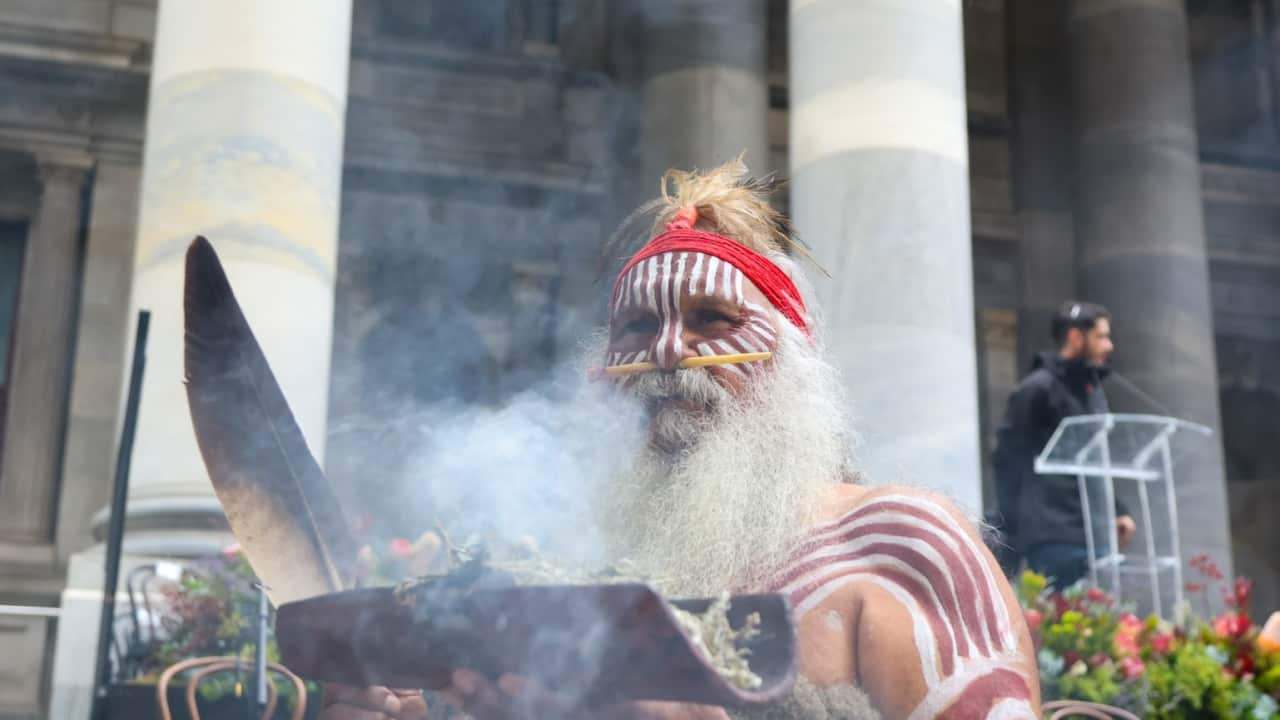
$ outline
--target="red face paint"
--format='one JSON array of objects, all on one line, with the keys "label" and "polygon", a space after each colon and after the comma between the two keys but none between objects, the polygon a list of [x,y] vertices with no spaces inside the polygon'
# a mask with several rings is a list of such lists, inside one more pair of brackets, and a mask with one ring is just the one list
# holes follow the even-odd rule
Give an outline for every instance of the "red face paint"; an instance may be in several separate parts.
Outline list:
[{"label": "red face paint", "polygon": [[[673,251],[650,256],[635,263],[619,278],[610,310],[611,339],[607,364],[611,366],[650,361],[662,368],[671,368],[691,351],[698,356],[710,356],[774,351],[778,342],[767,308],[746,299],[747,278],[738,268],[713,255],[688,251]],[[760,362],[722,366],[729,372],[745,374],[758,367]],[[685,346],[688,341],[695,342],[691,349]]]}]

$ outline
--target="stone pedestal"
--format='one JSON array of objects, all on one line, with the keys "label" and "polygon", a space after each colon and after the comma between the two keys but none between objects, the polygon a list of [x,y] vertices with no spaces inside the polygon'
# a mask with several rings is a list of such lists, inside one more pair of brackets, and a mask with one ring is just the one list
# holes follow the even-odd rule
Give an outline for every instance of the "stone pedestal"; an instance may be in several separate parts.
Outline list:
[{"label": "stone pedestal", "polygon": [[[1075,120],[1077,240],[1081,296],[1109,307],[1116,341],[1115,369],[1156,400],[1158,406],[1128,392],[1113,379],[1107,387],[1117,409],[1160,413],[1220,428],[1216,362],[1200,182],[1200,171],[1184,4],[1176,0],[1078,0],[1070,5],[1067,29],[1071,54]],[[1206,452],[1179,465],[1175,470],[1183,557],[1207,552],[1220,567],[1230,568],[1231,548],[1220,439],[1213,439]]]},{"label": "stone pedestal", "polygon": [[904,3],[851,3],[838,0],[812,0],[790,3],[790,52],[792,213],[799,231],[834,278],[818,284],[831,346],[851,391],[851,410],[864,441],[859,451],[860,464],[874,483],[906,482],[939,489],[973,510],[981,507],[981,495],[968,181],[968,144],[960,3],[935,0]]}]

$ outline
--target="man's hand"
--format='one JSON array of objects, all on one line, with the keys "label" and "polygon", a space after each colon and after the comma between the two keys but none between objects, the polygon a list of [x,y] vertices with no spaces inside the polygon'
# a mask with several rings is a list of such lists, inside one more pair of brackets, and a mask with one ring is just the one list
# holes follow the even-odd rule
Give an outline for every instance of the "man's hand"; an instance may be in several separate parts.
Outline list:
[{"label": "man's hand", "polygon": [[461,670],[454,672],[452,686],[441,693],[455,706],[478,720],[540,720],[544,718],[559,718],[565,720],[729,720],[722,707],[663,702],[632,702],[585,709],[578,707],[568,699],[539,687],[525,678],[513,675],[502,675],[495,684],[476,672]]},{"label": "man's hand", "polygon": [[428,716],[426,703],[419,690],[395,690],[383,687],[359,688],[333,684],[325,685],[322,713],[319,720],[426,720]]},{"label": "man's hand", "polygon": [[1124,515],[1117,518],[1116,522],[1117,526],[1117,538],[1120,550],[1127,547],[1133,539],[1136,534],[1137,527],[1134,518],[1128,515]]}]

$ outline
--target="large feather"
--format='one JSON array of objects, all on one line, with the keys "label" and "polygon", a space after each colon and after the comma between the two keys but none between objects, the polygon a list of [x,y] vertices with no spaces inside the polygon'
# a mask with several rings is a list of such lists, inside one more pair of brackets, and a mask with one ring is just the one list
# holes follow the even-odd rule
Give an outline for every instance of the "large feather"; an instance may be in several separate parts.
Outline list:
[{"label": "large feather", "polygon": [[205,238],[197,237],[187,251],[184,301],[186,386],[195,433],[207,469],[232,530],[259,578],[267,585],[270,598],[277,604],[340,590],[351,585],[357,548],[330,484],[309,449],[280,388],[238,304],[216,252]]}]

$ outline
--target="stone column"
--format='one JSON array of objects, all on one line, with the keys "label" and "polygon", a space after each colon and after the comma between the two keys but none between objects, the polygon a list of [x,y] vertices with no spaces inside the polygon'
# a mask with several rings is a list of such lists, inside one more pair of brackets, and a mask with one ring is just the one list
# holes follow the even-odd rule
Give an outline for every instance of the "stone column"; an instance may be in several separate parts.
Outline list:
[{"label": "stone column", "polygon": [[0,528],[5,528],[6,539],[43,544],[52,542],[55,495],[65,427],[81,255],[81,229],[84,180],[91,161],[88,157],[37,159],[43,189],[28,233],[16,312],[0,480]]},{"label": "stone column", "polygon": [[629,44],[634,52],[640,86],[640,138],[638,163],[640,190],[646,199],[656,194],[659,178],[667,168],[713,167],[744,153],[747,164],[758,174],[768,170],[766,0],[630,0],[621,16],[624,23],[633,24],[634,42]]},{"label": "stone column", "polygon": [[193,553],[214,549],[226,536],[199,532],[221,515],[195,444],[183,384],[182,281],[185,249],[195,234],[206,235],[221,255],[234,288],[316,455],[323,454],[352,0],[163,0],[159,6],[149,105],[131,308],[148,308],[153,314],[148,366],[143,391],[130,491],[130,550],[142,553]]},{"label": "stone column", "polygon": [[851,391],[851,409],[864,440],[858,455],[871,483],[909,482],[937,488],[974,510],[981,508],[981,493],[968,182],[967,124],[960,3],[946,0],[919,0],[911,3],[792,0],[790,11],[790,62],[792,210],[796,226],[834,278],[819,285],[831,348]]},{"label": "stone column", "polygon": [[140,169],[137,162],[99,160],[95,168],[82,266],[74,365],[72,374],[55,537],[60,564],[65,564],[69,555],[93,544],[91,521],[93,514],[110,500],[119,416],[126,376],[126,340],[132,319],[127,317],[130,292],[130,274],[136,230]]},{"label": "stone column", "polygon": [[[1216,362],[1185,9],[1182,0],[1077,0],[1071,4],[1067,25],[1071,57],[1075,114],[1077,240],[1081,295],[1111,309],[1117,350],[1114,361],[1117,370],[1156,399],[1163,408],[1137,402],[1134,408],[1176,416],[1220,429]],[[1208,552],[1223,569],[1230,565],[1231,549],[1220,439],[1212,440],[1201,455],[1178,466],[1176,476],[1183,557]]]},{"label": "stone column", "polygon": [[1010,100],[1014,130],[1012,137],[1014,192],[1019,228],[1019,266],[1018,375],[1027,373],[1033,353],[1052,348],[1050,325],[1060,303],[1078,296],[1075,266],[1075,241],[1073,229],[1070,64],[1063,18],[1070,0],[1016,0],[1009,4],[1010,52]]}]

